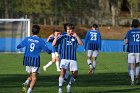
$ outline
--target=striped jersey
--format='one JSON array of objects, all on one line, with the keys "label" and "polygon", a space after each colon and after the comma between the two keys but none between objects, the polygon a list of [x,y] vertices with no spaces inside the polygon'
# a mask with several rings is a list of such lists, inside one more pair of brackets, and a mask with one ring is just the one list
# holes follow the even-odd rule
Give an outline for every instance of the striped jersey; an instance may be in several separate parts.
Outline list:
[{"label": "striped jersey", "polygon": [[[58,53],[61,54],[61,45],[63,44],[59,44],[58,49]],[[61,33],[60,37],[67,34],[67,32],[62,32],[64,33]],[[60,58],[61,60],[61,56],[60,54]]]},{"label": "striped jersey", "polygon": [[63,34],[65,35],[62,35],[58,38],[57,43],[58,44],[61,46],[60,49],[61,47],[60,51],[60,55],[61,59],[75,60],[76,60],[76,49],[78,44],[77,40],[74,36],[70,36],[67,34]]},{"label": "striped jersey", "polygon": [[26,37],[17,47],[17,49],[21,48],[25,48],[23,47],[27,48],[25,50],[24,56],[23,65],[27,66],[40,67],[40,52],[43,50],[47,51],[45,52],[50,52],[44,40],[35,35],[32,35],[34,36]]},{"label": "striped jersey", "polygon": [[85,39],[84,49],[87,50],[101,50],[101,36],[99,31],[94,30],[90,30],[88,31],[87,31]]},{"label": "striped jersey", "polygon": [[140,53],[140,29],[136,28],[132,28],[132,29],[128,31],[125,37],[125,39],[128,39],[128,43],[127,52],[132,53]]}]

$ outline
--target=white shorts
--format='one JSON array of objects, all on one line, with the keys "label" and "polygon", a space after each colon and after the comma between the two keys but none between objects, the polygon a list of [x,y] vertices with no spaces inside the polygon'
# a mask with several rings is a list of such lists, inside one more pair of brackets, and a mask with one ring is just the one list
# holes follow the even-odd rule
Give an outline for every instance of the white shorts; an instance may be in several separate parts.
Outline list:
[{"label": "white shorts", "polygon": [[89,57],[93,57],[91,56],[96,57],[97,57],[99,53],[99,51],[95,50],[88,50],[87,52],[87,56]]},{"label": "white shorts", "polygon": [[29,73],[40,73],[40,67],[38,67],[26,66],[26,71]]},{"label": "white shorts", "polygon": [[59,57],[59,53],[57,52],[53,52],[55,53],[50,53],[52,54],[52,58],[54,58]]},{"label": "white shorts", "polygon": [[71,71],[78,71],[78,66],[77,61],[73,60],[70,60],[62,59],[60,63],[60,68],[69,69]]},{"label": "white shorts", "polygon": [[136,63],[140,62],[140,53],[128,53],[128,63]]}]

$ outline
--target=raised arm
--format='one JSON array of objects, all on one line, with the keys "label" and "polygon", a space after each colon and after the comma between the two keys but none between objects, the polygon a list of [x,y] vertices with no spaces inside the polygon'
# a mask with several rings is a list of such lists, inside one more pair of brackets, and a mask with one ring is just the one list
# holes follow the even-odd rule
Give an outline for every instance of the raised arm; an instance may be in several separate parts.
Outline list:
[{"label": "raised arm", "polygon": [[55,46],[57,42],[57,40],[59,36],[59,34],[57,33],[55,33],[54,39],[52,43],[53,46]]},{"label": "raised arm", "polygon": [[83,42],[75,32],[73,34],[74,38],[75,36],[78,42],[78,44],[83,46],[84,45]]},{"label": "raised arm", "polygon": [[48,37],[47,42],[49,42],[51,41],[49,40],[54,41],[50,39],[53,39],[51,37],[55,36],[52,34]]}]

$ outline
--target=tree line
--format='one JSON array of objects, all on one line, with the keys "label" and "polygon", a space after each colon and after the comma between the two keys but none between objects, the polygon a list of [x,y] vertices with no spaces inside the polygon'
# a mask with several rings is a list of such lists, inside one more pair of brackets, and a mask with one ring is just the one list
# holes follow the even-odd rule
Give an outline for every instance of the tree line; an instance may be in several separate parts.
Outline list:
[{"label": "tree line", "polygon": [[[101,25],[106,25],[119,26],[119,22],[120,16],[121,13],[125,13],[128,14],[127,17],[131,19],[139,16],[140,2],[139,0],[0,0],[0,18],[27,18],[31,19],[31,22],[35,24],[52,25],[61,25],[61,24],[69,22],[75,24],[80,24],[85,25],[90,24],[94,22]],[[122,17],[126,17],[126,15],[125,16]]]}]

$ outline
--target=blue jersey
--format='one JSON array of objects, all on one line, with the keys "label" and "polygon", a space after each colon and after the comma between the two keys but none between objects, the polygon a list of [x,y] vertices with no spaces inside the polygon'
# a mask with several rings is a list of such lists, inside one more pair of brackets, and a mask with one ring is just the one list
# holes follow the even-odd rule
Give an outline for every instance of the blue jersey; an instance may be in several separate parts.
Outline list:
[{"label": "blue jersey", "polygon": [[61,48],[60,51],[60,55],[61,59],[75,60],[76,60],[76,52],[77,44],[78,44],[77,40],[74,36],[70,36],[67,34],[60,36],[57,41],[57,44],[60,44]]},{"label": "blue jersey", "polygon": [[50,52],[48,49],[48,47],[46,45],[45,41],[37,36],[32,36],[25,38],[17,47],[17,49],[25,47],[26,48],[25,51],[24,56],[23,65],[27,66],[40,67],[40,52],[43,50]]},{"label": "blue jersey", "polygon": [[132,53],[140,53],[140,30],[137,28],[132,28],[132,29],[128,31],[125,37],[125,39],[128,39],[128,43],[127,52]]},{"label": "blue jersey", "polygon": [[86,35],[85,40],[84,49],[87,50],[101,50],[101,36],[99,31],[93,30],[89,30]]},{"label": "blue jersey", "polygon": [[[52,49],[52,53],[58,52],[58,45],[54,46],[53,45],[51,51]],[[49,41],[50,42],[52,43],[54,39],[54,36],[50,38]]]},{"label": "blue jersey", "polygon": [[[61,53],[61,45],[63,44],[59,44],[58,50],[59,54],[62,54]],[[65,32],[61,33],[61,36],[68,34],[66,33],[68,32]],[[61,55],[60,55],[60,59],[61,59]]]}]

